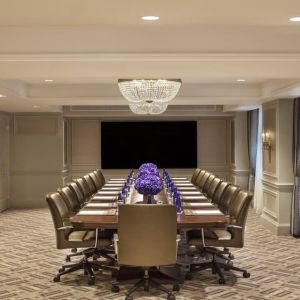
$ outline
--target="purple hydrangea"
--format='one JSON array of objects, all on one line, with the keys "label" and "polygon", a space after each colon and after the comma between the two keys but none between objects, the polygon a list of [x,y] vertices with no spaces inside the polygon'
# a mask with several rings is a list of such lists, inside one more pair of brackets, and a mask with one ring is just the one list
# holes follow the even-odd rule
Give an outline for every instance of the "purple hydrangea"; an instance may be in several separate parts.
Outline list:
[{"label": "purple hydrangea", "polygon": [[139,171],[143,169],[145,169],[152,168],[157,170],[157,166],[155,164],[151,163],[145,163],[141,165],[139,169]]}]

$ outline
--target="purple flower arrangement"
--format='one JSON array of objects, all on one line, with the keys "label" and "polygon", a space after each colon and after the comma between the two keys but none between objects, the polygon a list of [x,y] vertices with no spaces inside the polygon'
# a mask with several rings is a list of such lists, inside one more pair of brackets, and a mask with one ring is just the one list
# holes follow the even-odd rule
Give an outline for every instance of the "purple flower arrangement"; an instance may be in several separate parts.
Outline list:
[{"label": "purple flower arrangement", "polygon": [[163,184],[161,179],[156,165],[151,163],[145,163],[140,166],[136,181],[135,182],[135,188],[138,192],[139,193],[145,195],[155,195],[159,193],[162,189],[163,188]]}]

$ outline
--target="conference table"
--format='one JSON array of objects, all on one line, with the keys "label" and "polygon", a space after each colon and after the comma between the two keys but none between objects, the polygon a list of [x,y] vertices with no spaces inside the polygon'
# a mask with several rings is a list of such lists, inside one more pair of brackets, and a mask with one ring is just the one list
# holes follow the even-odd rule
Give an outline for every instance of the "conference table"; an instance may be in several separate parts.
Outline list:
[{"label": "conference table", "polygon": [[[228,221],[227,217],[222,213],[204,196],[194,187],[190,184],[188,184],[188,180],[182,178],[182,180],[177,181],[178,188],[182,196],[182,203],[190,206],[183,205],[183,212],[177,215],[177,225],[178,229],[207,228],[225,228]],[[117,191],[118,191],[117,187],[119,184],[121,190],[121,178],[120,181],[109,181],[98,193],[93,196],[85,207],[77,214],[71,218],[71,222],[74,228],[81,229],[117,229],[118,227]],[[133,186],[129,195],[126,199],[125,204],[133,204],[142,202],[142,195],[138,194]],[[171,200],[165,188],[159,194],[155,196],[156,203],[165,204],[172,204]],[[201,207],[193,206],[189,201],[193,198],[197,199],[197,197],[200,198]],[[108,206],[99,208],[96,203],[106,202],[105,201],[111,202],[115,207]],[[193,211],[197,211],[198,213],[194,215]]]}]

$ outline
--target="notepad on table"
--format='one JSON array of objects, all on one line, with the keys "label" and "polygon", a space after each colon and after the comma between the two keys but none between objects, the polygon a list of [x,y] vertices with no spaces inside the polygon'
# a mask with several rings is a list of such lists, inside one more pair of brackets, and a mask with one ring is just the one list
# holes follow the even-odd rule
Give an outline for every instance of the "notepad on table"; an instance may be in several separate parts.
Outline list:
[{"label": "notepad on table", "polygon": [[110,202],[112,201],[116,201],[117,199],[117,197],[115,196],[98,196],[96,195],[92,197],[91,200],[92,201],[110,201]]},{"label": "notepad on table", "polygon": [[82,210],[76,215],[82,216],[86,215],[87,216],[91,216],[96,215],[94,216],[101,215],[115,215],[116,213],[116,209],[111,209],[109,210]]},{"label": "notepad on table", "polygon": [[213,207],[215,206],[211,203],[207,202],[184,202],[183,201],[182,206],[197,207]]},{"label": "notepad on table", "polygon": [[195,187],[192,183],[184,182],[185,183],[178,182],[180,183],[176,182],[175,183],[176,187]]},{"label": "notepad on table", "polygon": [[187,178],[185,177],[172,177],[172,180],[187,180]]},{"label": "notepad on table", "polygon": [[116,181],[125,182],[125,179],[123,178],[113,178],[109,179],[109,182],[115,182]]},{"label": "notepad on table", "polygon": [[176,187],[178,190],[189,191],[187,190],[191,191],[195,191],[193,190],[198,191],[199,191],[196,187],[192,186],[177,186]]},{"label": "notepad on table", "polygon": [[101,191],[117,191],[115,190],[119,191],[121,189],[121,185],[120,187],[112,187],[108,186],[110,187],[105,186],[103,187],[102,187]]},{"label": "notepad on table", "polygon": [[206,196],[202,195],[198,195],[196,196],[183,196],[181,197],[182,201],[186,201],[187,200],[191,201],[192,199],[192,201],[201,200],[207,200]]},{"label": "notepad on table", "polygon": [[124,184],[125,183],[107,183],[102,187],[122,187]]},{"label": "notepad on table", "polygon": [[105,203],[89,203],[84,207],[87,208],[109,208],[116,207],[116,202],[111,203],[107,202],[108,203],[103,202]]},{"label": "notepad on table", "polygon": [[107,195],[117,195],[118,193],[118,191],[103,191],[101,190],[97,192],[96,195],[96,196]]},{"label": "notepad on table", "polygon": [[197,216],[201,216],[218,215],[223,215],[222,212],[216,209],[209,209],[205,210],[205,209],[198,210],[184,209],[185,216],[186,215]]},{"label": "notepad on table", "polygon": [[180,191],[180,194],[183,195],[201,195],[203,194],[199,191]]}]

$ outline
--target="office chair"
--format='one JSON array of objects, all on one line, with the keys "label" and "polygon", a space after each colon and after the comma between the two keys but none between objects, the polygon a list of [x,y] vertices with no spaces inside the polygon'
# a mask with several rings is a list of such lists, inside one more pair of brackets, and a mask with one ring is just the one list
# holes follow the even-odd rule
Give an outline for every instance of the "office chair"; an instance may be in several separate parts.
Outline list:
[{"label": "office chair", "polygon": [[98,177],[100,180],[103,186],[106,182],[105,178],[104,176],[101,170],[102,169],[96,169],[94,172]]},{"label": "office chair", "polygon": [[250,273],[243,269],[233,266],[232,261],[224,257],[224,252],[214,247],[221,247],[230,248],[228,247],[241,248],[244,246],[244,234],[246,221],[248,212],[252,199],[252,194],[241,190],[235,198],[231,201],[229,209],[229,223],[226,229],[210,229],[205,231],[203,230],[192,230],[187,232],[187,243],[190,245],[197,246],[200,250],[201,253],[206,252],[212,254],[212,259],[210,262],[199,264],[191,264],[191,272],[188,277],[194,272],[209,268],[219,275],[219,283],[224,284],[225,282],[224,275],[222,270],[233,270],[243,272],[243,277],[248,278],[250,277]]},{"label": "office chair", "polygon": [[76,195],[72,189],[68,186],[63,186],[65,187],[59,188],[57,190],[62,197],[66,204],[71,214],[71,216],[75,215],[80,209],[81,208],[81,204],[78,199]]},{"label": "office chair", "polygon": [[90,198],[92,196],[93,192],[90,188],[86,182],[83,178],[78,178],[74,180],[74,181],[78,186],[84,196],[84,197],[86,200]]},{"label": "office chair", "polygon": [[84,175],[83,178],[87,184],[92,194],[96,193],[98,189],[97,188],[93,181],[89,175]]},{"label": "office chair", "polygon": [[218,207],[224,214],[228,214],[229,209],[231,201],[233,201],[241,189],[239,186],[234,185],[230,184],[224,192],[221,198],[220,197],[220,202],[218,203]]},{"label": "office chair", "polygon": [[219,178],[215,177],[209,187],[207,191],[207,194],[206,195],[208,199],[212,199],[214,196],[216,192],[216,191],[219,187],[219,186],[222,182],[223,181]]},{"label": "office chair", "polygon": [[219,204],[224,193],[229,186],[230,184],[227,182],[224,181],[220,183],[213,196],[211,199],[212,203],[217,204],[215,205],[219,205]]},{"label": "office chair", "polygon": [[[118,219],[118,234],[115,240],[115,247],[117,255],[118,264],[128,266],[141,266],[144,270],[144,275],[142,279],[137,282],[134,286],[127,291],[125,300],[133,300],[132,293],[142,286],[146,292],[151,285],[166,293],[168,300],[176,299],[172,292],[164,287],[158,282],[149,276],[149,271],[151,267],[170,265],[175,265],[177,257],[177,218],[175,205],[146,205],[142,204],[136,205],[132,205],[120,205]],[[120,290],[117,282],[112,284],[112,291],[117,292]],[[175,284],[172,289],[178,291],[180,288],[178,284]]]},{"label": "office chair", "polygon": [[84,257],[78,262],[62,266],[59,270],[58,274],[53,279],[54,282],[59,282],[61,276],[81,269],[88,275],[88,284],[93,285],[95,282],[95,277],[93,269],[112,269],[113,267],[103,264],[97,261],[89,261],[88,258],[95,256],[95,249],[99,250],[111,244],[111,239],[102,236],[97,238],[97,244],[95,239],[96,237],[95,230],[76,230],[69,224],[69,210],[60,194],[57,192],[46,195],[46,200],[50,210],[54,225],[56,237],[56,245],[57,249],[86,248],[88,248],[71,256],[77,256],[81,255]]},{"label": "office chair", "polygon": [[203,186],[202,191],[205,195],[206,195],[209,188],[211,184],[215,178],[215,175],[211,174],[208,178]]},{"label": "office chair", "polygon": [[201,170],[198,176],[196,177],[194,185],[197,187],[198,187],[200,182],[202,178],[206,172],[205,170]]},{"label": "office chair", "polygon": [[81,207],[83,206],[88,199],[87,197],[86,199],[82,191],[79,187],[76,182],[69,182],[71,183],[67,183],[67,186],[73,191],[77,198],[79,202]]},{"label": "office chair", "polygon": [[203,188],[205,184],[209,177],[210,177],[211,173],[207,172],[206,171],[200,180],[198,186],[198,188],[202,191]]},{"label": "office chair", "polygon": [[102,188],[103,184],[98,176],[93,172],[92,172],[88,174],[91,178],[93,182],[96,187],[97,190],[100,190]]},{"label": "office chair", "polygon": [[195,184],[197,178],[201,171],[200,167],[199,169],[198,167],[194,172],[191,178],[191,183]]}]

